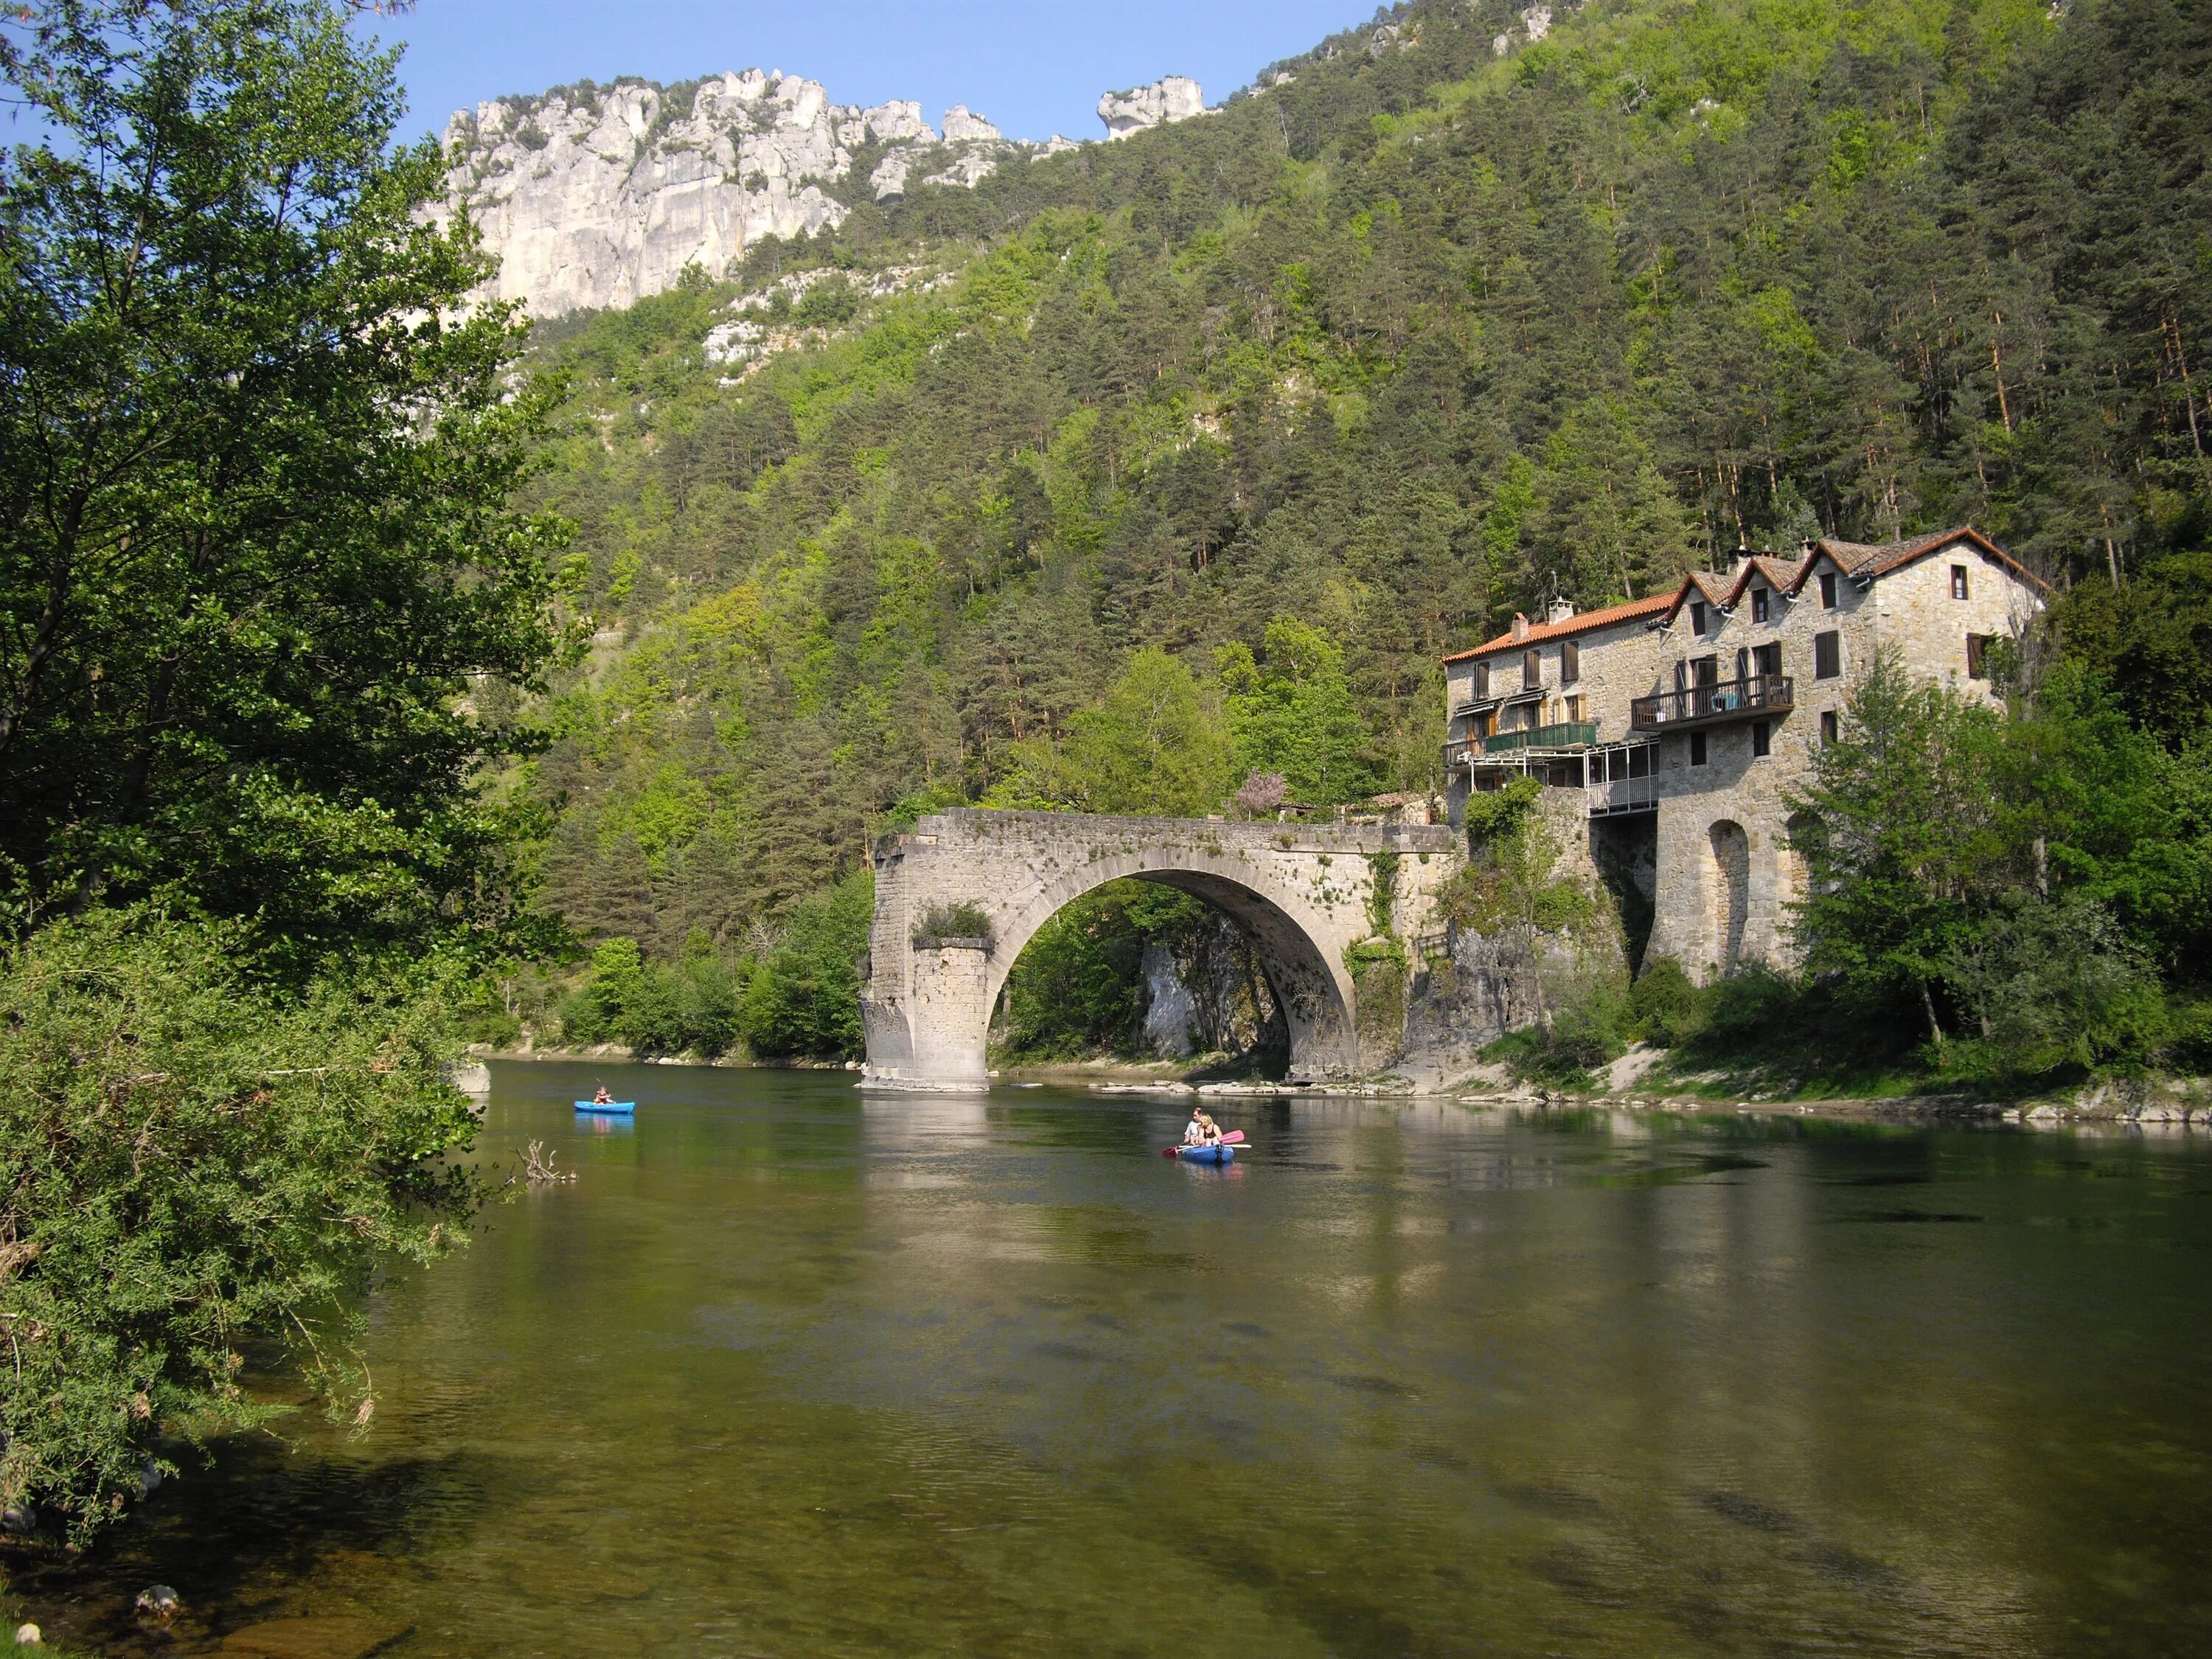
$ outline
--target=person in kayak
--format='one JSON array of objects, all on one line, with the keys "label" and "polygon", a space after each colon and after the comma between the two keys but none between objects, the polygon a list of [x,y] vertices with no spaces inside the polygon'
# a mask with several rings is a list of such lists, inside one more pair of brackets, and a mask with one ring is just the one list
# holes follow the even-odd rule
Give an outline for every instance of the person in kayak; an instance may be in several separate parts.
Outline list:
[{"label": "person in kayak", "polygon": [[603,1084],[598,1086],[593,1099],[595,1104],[612,1104],[612,1097]]},{"label": "person in kayak", "polygon": [[1184,1145],[1193,1146],[1220,1144],[1223,1132],[1202,1107],[1194,1107],[1192,1121],[1185,1130]]}]

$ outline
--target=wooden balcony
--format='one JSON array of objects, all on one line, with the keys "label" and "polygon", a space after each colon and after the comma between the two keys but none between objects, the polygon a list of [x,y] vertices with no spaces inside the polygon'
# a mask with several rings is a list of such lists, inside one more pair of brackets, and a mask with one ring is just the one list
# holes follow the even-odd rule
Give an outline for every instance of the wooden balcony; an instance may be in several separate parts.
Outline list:
[{"label": "wooden balcony", "polygon": [[1445,765],[1449,769],[1490,759],[1508,762],[1538,754],[1547,755],[1584,750],[1598,742],[1595,722],[1571,722],[1534,728],[1521,728],[1484,736],[1480,735],[1453,740],[1443,746]]},{"label": "wooden balcony", "polygon": [[1786,712],[1794,707],[1793,678],[1785,675],[1757,675],[1719,683],[1692,686],[1681,690],[1632,701],[1629,727],[1642,732],[1705,726]]}]

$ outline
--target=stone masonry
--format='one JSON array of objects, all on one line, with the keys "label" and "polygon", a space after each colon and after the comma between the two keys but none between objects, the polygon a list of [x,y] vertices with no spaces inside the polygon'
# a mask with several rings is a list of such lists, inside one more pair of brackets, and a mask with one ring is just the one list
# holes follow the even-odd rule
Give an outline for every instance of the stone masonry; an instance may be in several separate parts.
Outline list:
[{"label": "stone masonry", "polygon": [[1849,700],[1881,650],[1893,653],[1906,672],[1970,696],[1993,697],[1981,655],[1991,641],[2020,638],[2043,603],[2045,586],[1988,538],[1966,527],[1913,540],[1875,545],[1821,540],[1794,559],[1747,555],[1728,572],[1693,574],[1670,592],[1579,616],[1568,607],[1446,660],[1449,721],[1446,754],[1455,820],[1469,792],[1498,787],[1516,772],[1539,776],[1554,794],[1580,792],[1595,828],[1650,823],[1652,927],[1645,955],[1675,957],[1694,978],[1705,981],[1744,962],[1788,962],[1790,906],[1802,889],[1802,867],[1789,846],[1789,799],[1809,784],[1818,749],[1838,734]]},{"label": "stone masonry", "polygon": [[[1385,1058],[1363,1055],[1349,948],[1375,934],[1377,872],[1388,872],[1389,930],[1409,938],[1430,915],[1436,893],[1457,863],[1457,835],[1447,825],[1365,826],[994,811],[964,809],[923,817],[910,833],[884,837],[875,850],[876,904],[861,1006],[867,1047],[863,1085],[893,1090],[980,1090],[987,1085],[986,1041],[991,1017],[1012,965],[1037,929],[1070,900],[1114,878],[1135,878],[1187,890],[1231,916],[1254,944],[1290,1030],[1291,1077],[1309,1080],[1357,1075]],[[988,923],[981,935],[943,939],[924,932],[926,919],[957,907],[974,907]]]}]

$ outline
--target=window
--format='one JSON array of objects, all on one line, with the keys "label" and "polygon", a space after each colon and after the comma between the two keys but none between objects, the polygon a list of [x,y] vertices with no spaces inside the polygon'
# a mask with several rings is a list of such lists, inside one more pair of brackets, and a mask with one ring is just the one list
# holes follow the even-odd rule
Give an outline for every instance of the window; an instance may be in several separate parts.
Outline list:
[{"label": "window", "polygon": [[1690,733],[1690,763],[1693,766],[1701,767],[1708,764],[1707,734],[1702,732]]},{"label": "window", "polygon": [[1950,594],[1954,600],[1966,600],[1969,597],[1969,580],[1967,566],[1954,563],[1950,569]]},{"label": "window", "polygon": [[1757,647],[1753,654],[1753,672],[1761,676],[1779,677],[1782,673],[1782,648],[1779,643],[1771,643]]},{"label": "window", "polygon": [[1700,686],[1711,686],[1717,682],[1717,659],[1716,656],[1708,655],[1694,660],[1692,665],[1695,683]]},{"label": "window", "polygon": [[1771,732],[1769,721],[1759,720],[1751,724],[1752,752],[1754,757],[1767,757],[1771,752]]},{"label": "window", "polygon": [[1577,684],[1579,678],[1579,656],[1578,647],[1574,641],[1562,643],[1561,651],[1561,682],[1562,685]]},{"label": "window", "polygon": [[1814,637],[1816,679],[1826,679],[1838,678],[1841,672],[1840,633],[1836,631],[1818,633]]},{"label": "window", "polygon": [[1838,741],[1839,732],[1838,715],[1834,710],[1822,712],[1820,718],[1820,739],[1823,746],[1832,746]]},{"label": "window", "polygon": [[1838,602],[1837,579],[1833,574],[1823,574],[1820,578],[1820,607],[1825,610],[1835,609]]},{"label": "window", "polygon": [[1692,603],[1690,609],[1692,634],[1702,636],[1706,630],[1706,606],[1701,603]]},{"label": "window", "polygon": [[1491,667],[1487,662],[1476,664],[1474,670],[1473,698],[1480,702],[1491,696]]},{"label": "window", "polygon": [[1970,680],[1987,680],[1990,677],[1988,658],[1989,648],[1995,643],[1995,635],[1969,634],[1966,636],[1967,672]]},{"label": "window", "polygon": [[1765,623],[1769,620],[1770,601],[1768,590],[1762,587],[1753,588],[1751,593],[1753,620],[1756,623]]},{"label": "window", "polygon": [[1541,686],[1541,653],[1532,648],[1523,653],[1523,690],[1534,690]]},{"label": "window", "polygon": [[1568,723],[1579,723],[1583,718],[1583,698],[1577,695],[1568,696],[1565,700],[1565,718]]}]

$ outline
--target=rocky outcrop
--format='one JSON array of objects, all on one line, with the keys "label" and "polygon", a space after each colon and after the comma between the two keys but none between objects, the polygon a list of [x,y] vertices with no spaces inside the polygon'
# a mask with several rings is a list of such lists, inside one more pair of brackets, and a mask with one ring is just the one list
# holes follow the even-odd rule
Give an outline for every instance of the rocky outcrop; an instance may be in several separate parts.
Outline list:
[{"label": "rocky outcrop", "polygon": [[1200,83],[1187,76],[1170,76],[1149,85],[1120,92],[1109,92],[1101,97],[1097,110],[1110,139],[1119,139],[1155,126],[1188,118],[1206,112]]},{"label": "rocky outcrop", "polygon": [[925,120],[919,102],[896,100],[869,107],[834,105],[820,83],[776,71],[746,70],[669,88],[636,80],[562,88],[532,98],[500,98],[454,115],[445,133],[452,198],[469,213],[501,264],[490,295],[522,301],[538,315],[626,305],[671,286],[693,264],[718,276],[762,237],[787,237],[839,225],[848,210],[838,191],[853,173],[855,154],[880,149],[865,186],[879,200],[904,192],[919,170],[924,183],[972,187],[1007,159],[1072,148],[1063,138],[1042,145],[1015,143],[963,105],[948,110],[941,133]]}]

